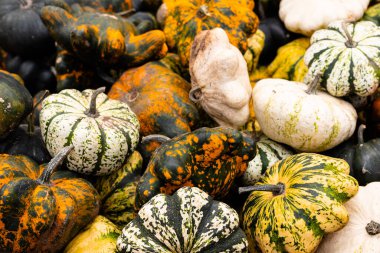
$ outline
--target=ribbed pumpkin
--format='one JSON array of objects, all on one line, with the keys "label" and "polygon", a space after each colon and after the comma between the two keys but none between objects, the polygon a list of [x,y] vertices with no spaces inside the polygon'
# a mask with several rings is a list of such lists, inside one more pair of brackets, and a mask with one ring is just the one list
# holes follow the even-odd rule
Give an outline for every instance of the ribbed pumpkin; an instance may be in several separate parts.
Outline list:
[{"label": "ribbed pumpkin", "polygon": [[139,123],[136,116],[126,104],[119,101],[110,99],[104,94],[104,88],[100,88],[96,90],[86,90],[82,92],[73,89],[64,90],[57,94],[52,94],[43,101],[42,108],[40,115],[40,123],[42,135],[49,153],[53,156],[62,148],[69,145],[74,145],[75,149],[67,158],[67,167],[71,170],[86,174],[97,175],[102,175],[109,174],[113,171],[118,170],[130,153],[132,153],[136,146],[139,138]]},{"label": "ribbed pumpkin", "polygon": [[85,180],[77,177],[72,171],[55,171],[72,147],[66,147],[47,165],[38,166],[34,161],[25,156],[0,155],[0,252],[12,252],[16,253],[33,252],[56,252],[60,250],[85,226],[99,213],[99,196],[91,184]]},{"label": "ribbed pumpkin", "polygon": [[190,58],[190,48],[195,37],[201,30],[210,30],[217,27],[223,28],[226,32],[232,44],[237,47],[243,52],[247,49],[247,38],[256,32],[258,24],[258,17],[253,13],[254,4],[254,0],[238,0],[234,1],[226,0],[218,0],[220,1],[210,0],[206,1],[202,0],[180,0],[176,1],[172,0],[165,0],[163,1],[167,8],[167,15],[164,26],[164,32],[166,36],[168,45],[171,49],[175,49],[179,54],[182,64],[187,66]]},{"label": "ribbed pumpkin", "polygon": [[116,99],[128,104],[138,117],[141,126],[140,131],[142,136],[153,134],[162,134],[172,138],[183,133],[189,132],[199,120],[199,116],[197,108],[189,99],[189,92],[192,86],[185,79],[168,68],[160,61],[154,61],[137,68],[131,69],[124,72],[118,81],[113,85],[108,95],[111,99]]},{"label": "ribbed pumpkin", "polygon": [[244,173],[250,160],[252,160],[255,154],[255,139],[250,135],[238,131],[231,128],[218,127],[216,128],[201,128],[189,133],[178,136],[162,144],[154,153],[143,176],[141,178],[136,190],[136,206],[140,207],[158,193],[172,194],[176,190],[183,186],[193,186],[198,187],[214,197],[220,198],[227,195],[235,179]]},{"label": "ribbed pumpkin", "polygon": [[305,153],[288,157],[272,166],[255,186],[249,187],[245,190],[254,190],[249,196],[244,206],[242,214],[243,218],[243,227],[246,233],[250,247],[250,252],[256,252],[255,248],[257,247],[264,253],[287,252],[309,253],[314,252],[325,234],[339,230],[348,222],[349,214],[342,204],[357,193],[359,187],[357,181],[349,175],[349,166],[344,160],[332,158],[317,154]]},{"label": "ribbed pumpkin", "polygon": [[131,252],[165,252],[178,253],[189,252],[193,253],[232,252],[236,253],[247,252],[248,244],[244,233],[239,227],[239,217],[235,210],[224,203],[213,200],[209,195],[198,188],[194,187],[183,187],[176,192],[173,196],[169,196],[162,194],[158,194],[145,204],[139,212],[137,217],[123,229],[121,236],[117,239],[117,247],[119,251],[124,253]]},{"label": "ribbed pumpkin", "polygon": [[304,81],[311,82],[317,75],[321,75],[319,82],[331,95],[339,97],[348,95],[354,93],[360,96],[369,96],[375,92],[379,84],[379,76],[378,69],[380,66],[380,50],[378,46],[380,43],[380,27],[373,23],[368,21],[363,21],[355,23],[349,23],[338,21],[332,23],[325,29],[315,32],[311,38],[311,45],[305,53],[304,60],[309,69]]},{"label": "ribbed pumpkin", "polygon": [[142,173],[142,156],[135,150],[120,169],[108,176],[99,177],[96,181],[95,186],[99,193],[102,203],[100,213],[121,228],[122,228],[136,216],[134,207],[136,187]]}]

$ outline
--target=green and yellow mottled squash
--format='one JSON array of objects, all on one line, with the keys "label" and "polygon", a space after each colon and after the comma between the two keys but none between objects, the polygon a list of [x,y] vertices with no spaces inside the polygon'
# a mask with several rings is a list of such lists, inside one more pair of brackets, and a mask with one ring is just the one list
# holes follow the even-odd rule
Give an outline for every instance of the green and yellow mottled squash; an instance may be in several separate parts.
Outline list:
[{"label": "green and yellow mottled squash", "polygon": [[166,36],[168,45],[171,49],[175,49],[179,55],[183,65],[187,67],[190,56],[190,48],[195,37],[201,30],[210,30],[217,27],[223,28],[226,32],[232,44],[237,47],[243,52],[247,49],[247,38],[254,34],[258,25],[258,19],[253,11],[254,5],[254,0],[238,0],[234,1],[226,0],[189,0],[165,0],[163,1],[167,8],[167,16],[164,25],[164,32]]},{"label": "green and yellow mottled squash", "polygon": [[371,21],[375,23],[376,25],[380,25],[380,3],[378,3],[368,8],[365,12],[361,20],[366,21]]},{"label": "green and yellow mottled squash", "polygon": [[32,97],[28,90],[24,87],[22,79],[18,75],[12,74],[8,72],[0,70],[0,139],[5,138],[11,131],[17,127],[24,117],[25,117],[31,112],[32,108]]},{"label": "green and yellow mottled squash", "polygon": [[40,166],[28,157],[24,156],[13,156],[4,154],[0,155],[0,252],[12,252],[16,253],[33,252],[58,252],[84,227],[99,213],[99,196],[95,189],[89,182],[76,176],[72,171],[55,171],[72,147],[67,147],[51,160],[49,164]]},{"label": "green and yellow mottled squash", "polygon": [[224,203],[213,200],[209,195],[198,188],[194,187],[183,187],[171,196],[163,194],[158,194],[145,204],[139,212],[137,217],[124,228],[121,235],[117,241],[117,247],[119,251],[123,253],[132,252],[145,252],[180,253],[184,252],[199,253],[210,253],[214,252],[223,253],[232,252],[237,253],[248,252],[248,245],[246,237],[239,225],[239,217],[236,211]]},{"label": "green and yellow mottled squash", "polygon": [[98,215],[93,221],[93,222],[87,225],[66,247],[63,253],[116,253],[116,242],[121,233],[118,227],[105,217],[100,215]]},{"label": "green and yellow mottled squash", "polygon": [[330,233],[341,229],[348,221],[349,215],[343,204],[358,192],[359,187],[357,181],[348,175],[350,167],[344,160],[311,153],[305,153],[291,156],[273,165],[255,186],[251,186],[244,190],[253,190],[245,203],[242,214],[243,218],[243,227],[249,242],[250,252],[256,252],[257,248],[266,253],[287,252],[310,253],[315,251],[322,239],[325,233]]},{"label": "green and yellow mottled squash", "polygon": [[136,207],[140,207],[158,193],[162,193],[171,194],[175,191],[183,186],[193,186],[198,187],[214,197],[220,198],[227,195],[236,177],[242,176],[246,169],[250,160],[252,160],[255,154],[255,140],[253,136],[238,131],[231,128],[218,127],[216,128],[201,128],[189,133],[178,136],[162,144],[154,153],[143,176],[141,178],[136,190]]},{"label": "green and yellow mottled squash", "polygon": [[360,96],[369,96],[375,92],[379,84],[380,50],[378,47],[380,43],[380,28],[372,22],[367,21],[363,21],[355,23],[348,23],[341,21],[331,23],[326,29],[315,32],[311,38],[311,45],[305,53],[304,60],[309,69],[305,77],[305,82],[311,82],[317,75],[321,75],[319,82],[328,92],[334,96],[341,97],[354,93]]},{"label": "green and yellow mottled squash", "polygon": [[262,30],[258,29],[252,36],[247,39],[247,49],[245,53],[244,54],[244,59],[246,60],[247,64],[248,71],[250,75],[251,76],[257,69],[260,56],[263,49],[264,48],[265,36],[264,32]]},{"label": "green and yellow mottled squash", "polygon": [[126,159],[134,150],[137,144],[139,137],[139,123],[137,117],[131,110],[127,104],[116,100],[110,99],[104,94],[105,88],[100,88],[96,90],[86,90],[82,92],[72,89],[64,90],[57,94],[52,94],[43,101],[40,116],[40,124],[43,139],[50,154],[53,156],[61,149],[66,146],[74,145],[74,150],[69,155],[66,162],[67,167],[71,170],[81,173],[93,175],[104,175],[109,174],[120,168]]},{"label": "green and yellow mottled squash", "polygon": [[122,167],[110,175],[101,177],[98,178],[95,184],[95,188],[98,190],[102,203],[100,213],[121,228],[128,224],[131,220],[135,218],[136,214],[134,207],[136,187],[142,173],[142,156],[135,150],[123,165]]}]

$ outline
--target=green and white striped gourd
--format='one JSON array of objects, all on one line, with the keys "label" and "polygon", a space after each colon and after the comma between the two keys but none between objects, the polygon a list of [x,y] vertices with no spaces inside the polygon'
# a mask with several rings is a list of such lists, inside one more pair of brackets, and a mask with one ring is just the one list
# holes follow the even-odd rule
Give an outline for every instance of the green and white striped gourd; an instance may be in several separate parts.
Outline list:
[{"label": "green and white striped gourd", "polygon": [[139,139],[139,123],[137,118],[127,104],[116,100],[109,99],[104,93],[104,87],[97,90],[85,90],[81,92],[77,90],[71,89],[64,90],[57,94],[50,95],[43,102],[40,117],[41,130],[43,139],[50,154],[54,156],[65,146],[73,145],[74,149],[67,158],[66,164],[69,169],[81,173],[95,175],[104,175],[109,174],[120,168],[127,157],[135,148]]},{"label": "green and white striped gourd", "polygon": [[311,45],[305,53],[304,60],[309,68],[304,80],[305,84],[311,82],[317,75],[321,75],[320,82],[321,86],[326,88],[331,95],[339,97],[345,96],[354,93],[360,96],[369,96],[375,92],[379,84],[379,78],[378,71],[380,64],[380,27],[373,23],[368,21],[363,21],[355,23],[349,23],[338,21],[330,24],[327,29],[319,30],[312,35],[311,40]]},{"label": "green and white striped gourd", "polygon": [[284,146],[270,139],[264,135],[262,135],[256,145],[256,149],[257,149],[255,158],[249,162],[247,169],[242,177],[242,181],[244,185],[254,185],[265,173],[268,168],[278,161],[283,159],[293,154],[293,152]]},{"label": "green and white striped gourd", "polygon": [[195,253],[199,252],[206,253],[248,252],[248,245],[246,237],[239,225],[239,218],[237,212],[226,204],[221,202],[215,201],[206,193],[198,188],[194,187],[183,187],[171,196],[163,194],[159,194],[154,197],[141,208],[137,217],[124,228],[121,235],[117,241],[117,247],[120,252],[146,252],[169,253]]}]

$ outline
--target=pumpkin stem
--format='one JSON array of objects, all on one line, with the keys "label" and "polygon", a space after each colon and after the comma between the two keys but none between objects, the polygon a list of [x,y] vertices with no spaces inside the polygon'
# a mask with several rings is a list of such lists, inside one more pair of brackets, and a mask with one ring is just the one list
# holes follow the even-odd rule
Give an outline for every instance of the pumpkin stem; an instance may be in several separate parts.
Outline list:
[{"label": "pumpkin stem", "polygon": [[201,88],[199,86],[195,86],[190,90],[189,94],[189,98],[193,103],[197,103],[201,100],[202,96]]},{"label": "pumpkin stem", "polygon": [[358,43],[354,41],[353,40],[352,36],[351,35],[348,31],[347,24],[347,22],[342,22],[342,28],[348,40],[345,42],[345,46],[349,48],[353,48],[357,47]]},{"label": "pumpkin stem", "polygon": [[380,234],[380,224],[374,221],[370,221],[372,222],[368,223],[366,227],[365,227],[368,234],[371,235],[375,235]]},{"label": "pumpkin stem", "polygon": [[319,75],[316,75],[313,81],[309,86],[307,90],[305,92],[310,95],[313,94],[315,95],[318,87],[319,86],[319,82],[321,77],[321,74],[317,74]]},{"label": "pumpkin stem", "polygon": [[116,13],[116,15],[118,15],[125,18],[126,17],[130,16],[132,14],[136,13],[136,9],[133,8],[125,11],[124,11]]},{"label": "pumpkin stem", "polygon": [[142,137],[141,142],[141,144],[144,144],[149,142],[154,141],[161,143],[167,142],[168,141],[172,139],[164,135],[158,134],[152,134],[147,136]]},{"label": "pumpkin stem", "polygon": [[43,90],[45,91],[41,91],[42,95],[39,99],[33,106],[31,113],[27,116],[26,120],[28,125],[28,134],[33,134],[35,130],[35,124],[34,126],[35,116],[35,110],[41,103],[50,93],[49,90]]},{"label": "pumpkin stem", "polygon": [[239,190],[239,194],[246,192],[257,191],[267,191],[271,192],[275,195],[279,195],[284,193],[285,189],[285,185],[283,183],[279,183],[276,185],[267,184],[265,185],[260,185],[243,187],[239,187],[238,192]]},{"label": "pumpkin stem", "polygon": [[59,166],[72,150],[75,147],[72,145],[70,146],[65,147],[49,162],[44,170],[40,176],[37,180],[38,181],[43,184],[48,184],[52,175]]},{"label": "pumpkin stem", "polygon": [[19,4],[20,4],[20,8],[23,9],[28,9],[32,6],[33,2],[32,0],[18,0]]},{"label": "pumpkin stem", "polygon": [[100,87],[102,88],[99,88],[94,91],[93,91],[90,102],[90,106],[88,110],[84,113],[87,115],[91,117],[97,117],[96,102],[97,96],[102,93],[104,93],[106,88],[104,87]]},{"label": "pumpkin stem", "polygon": [[208,6],[206,5],[201,5],[196,14],[198,16],[196,17],[203,18],[207,16],[211,16],[211,14],[208,9]]},{"label": "pumpkin stem", "polygon": [[364,143],[364,133],[363,135],[365,128],[366,130],[366,125],[362,124],[361,124],[358,129],[358,144],[360,145]]}]

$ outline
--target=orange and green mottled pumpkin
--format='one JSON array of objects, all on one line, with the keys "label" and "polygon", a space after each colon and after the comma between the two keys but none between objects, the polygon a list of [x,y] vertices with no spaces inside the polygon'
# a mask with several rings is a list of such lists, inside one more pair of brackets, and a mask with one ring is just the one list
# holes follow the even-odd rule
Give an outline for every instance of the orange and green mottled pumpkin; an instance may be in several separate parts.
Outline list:
[{"label": "orange and green mottled pumpkin", "polygon": [[47,165],[39,165],[26,156],[13,156],[4,154],[0,155],[0,252],[22,253],[27,252],[58,252],[85,226],[99,213],[99,197],[94,187],[86,180],[76,177],[74,173],[69,171],[55,171],[72,147],[67,147]]},{"label": "orange and green mottled pumpkin", "polygon": [[127,11],[133,8],[133,0],[78,0],[66,0],[64,1],[70,5],[77,3],[78,3],[82,6],[88,6],[93,8],[97,10],[98,11],[110,13]]},{"label": "orange and green mottled pumpkin", "polygon": [[154,61],[137,68],[127,70],[113,86],[108,94],[109,98],[119,100],[127,103],[138,117],[140,124],[140,134],[144,136],[152,134],[162,134],[169,137],[173,137],[183,133],[190,132],[199,119],[198,111],[195,105],[189,100],[189,92],[192,86],[179,75],[175,73],[167,67],[160,61]]},{"label": "orange and green mottled pumpkin", "polygon": [[247,38],[256,32],[258,24],[258,19],[253,11],[254,5],[254,0],[237,0],[233,1],[229,0],[165,0],[163,1],[167,8],[167,15],[164,24],[164,31],[167,41],[169,47],[177,51],[181,59],[183,65],[187,66],[190,58],[190,48],[195,37],[201,30],[210,30],[217,27],[223,28],[226,32],[231,43],[243,52],[247,49]]},{"label": "orange and green mottled pumpkin", "polygon": [[218,127],[216,128],[201,128],[189,133],[178,136],[162,144],[154,153],[144,174],[139,181],[136,192],[136,208],[140,207],[154,196],[160,193],[171,194],[178,189],[184,186],[193,186],[198,187],[214,197],[220,198],[227,195],[235,179],[243,174],[247,168],[249,162],[255,155],[256,141],[254,137],[231,128]]}]

